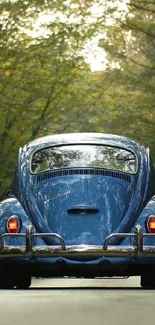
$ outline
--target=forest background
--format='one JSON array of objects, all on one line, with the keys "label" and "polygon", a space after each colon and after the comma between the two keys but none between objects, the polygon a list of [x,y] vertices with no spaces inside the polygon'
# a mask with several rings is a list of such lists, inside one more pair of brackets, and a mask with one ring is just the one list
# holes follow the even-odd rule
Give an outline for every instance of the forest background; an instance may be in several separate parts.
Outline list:
[{"label": "forest background", "polygon": [[34,138],[50,134],[77,132],[99,132],[119,134],[136,140],[150,147],[153,159],[155,162],[155,136],[154,131],[155,111],[155,0],[106,0],[102,1],[84,0],[0,0],[0,172],[0,198],[4,197],[5,191],[10,187],[18,155],[18,148]]}]

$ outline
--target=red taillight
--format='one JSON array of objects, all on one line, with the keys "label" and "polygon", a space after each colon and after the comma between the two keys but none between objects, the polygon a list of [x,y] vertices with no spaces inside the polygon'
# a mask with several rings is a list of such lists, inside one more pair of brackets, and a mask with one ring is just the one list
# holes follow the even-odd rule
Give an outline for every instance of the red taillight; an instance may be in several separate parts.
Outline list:
[{"label": "red taillight", "polygon": [[18,232],[20,228],[20,224],[19,220],[17,216],[12,216],[8,219],[7,224],[7,231],[10,233],[16,233]]},{"label": "red taillight", "polygon": [[150,216],[147,223],[148,231],[151,233],[155,233],[155,215],[151,215],[153,216]]}]

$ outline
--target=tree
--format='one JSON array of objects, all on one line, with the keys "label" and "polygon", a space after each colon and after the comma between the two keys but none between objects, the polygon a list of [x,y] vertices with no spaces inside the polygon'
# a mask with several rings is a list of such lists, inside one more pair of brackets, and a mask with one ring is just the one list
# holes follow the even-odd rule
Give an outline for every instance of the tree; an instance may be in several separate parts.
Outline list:
[{"label": "tree", "polygon": [[[154,104],[155,82],[155,59],[154,55],[155,43],[155,5],[153,1],[130,0],[127,4],[125,11],[121,9],[120,2],[111,2],[111,7],[107,6],[107,15],[110,11],[111,17],[111,26],[104,27],[104,37],[101,38],[99,45],[106,51],[109,62],[106,70],[113,69],[113,89],[111,89],[111,95],[114,99],[114,114],[112,120],[111,127],[114,132],[128,136],[150,146],[152,150],[154,159],[155,159],[155,146],[154,125],[155,113]],[[118,7],[120,8],[118,12]]]},{"label": "tree", "polygon": [[[1,13],[0,36],[0,69],[1,73],[0,84],[0,100],[1,104],[0,111],[1,116],[0,127],[0,148],[1,152],[0,163],[0,167],[2,171],[0,181],[1,188],[0,195],[2,196],[10,184],[17,157],[18,148],[35,137],[45,135],[51,133],[56,133],[78,129],[77,123],[83,120],[84,115],[86,122],[83,126],[87,124],[87,117],[94,104],[99,96],[95,86],[91,94],[91,74],[89,66],[86,64],[82,52],[87,40],[94,32],[94,26],[87,23],[92,1],[88,0],[84,2],[80,0],[75,1],[73,0],[67,1],[33,0],[25,1],[21,0],[11,1],[3,0],[0,5]],[[35,30],[35,23],[40,29],[39,34]],[[45,22],[45,17],[48,18]],[[41,18],[43,21],[41,25]],[[36,34],[34,38],[34,31]]]},{"label": "tree", "polygon": [[[54,133],[73,132],[96,132],[115,133],[125,135],[148,145],[154,150],[155,146],[154,139],[153,121],[155,117],[154,104],[154,73],[155,69],[154,46],[154,36],[155,32],[154,20],[155,10],[153,2],[133,0],[126,2],[126,6],[122,7],[125,2],[117,1],[72,0],[18,0],[14,1],[2,0],[0,6],[1,13],[0,30],[0,112],[1,116],[0,123],[0,148],[1,152],[0,163],[1,172],[0,183],[0,194],[1,198],[10,185],[15,165],[19,147],[36,137]],[[100,38],[99,46],[106,51],[108,62],[106,71],[92,72],[85,60],[85,48],[88,41]],[[92,10],[96,10],[95,15]]]}]

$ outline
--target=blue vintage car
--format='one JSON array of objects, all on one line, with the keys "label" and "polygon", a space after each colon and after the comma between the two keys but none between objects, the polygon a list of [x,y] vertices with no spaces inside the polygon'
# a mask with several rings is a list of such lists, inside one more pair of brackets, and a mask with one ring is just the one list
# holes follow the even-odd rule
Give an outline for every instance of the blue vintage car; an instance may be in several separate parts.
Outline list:
[{"label": "blue vintage car", "polygon": [[138,143],[124,137],[97,133],[80,133],[76,134],[64,134],[47,136],[32,141],[19,150],[18,162],[11,190],[7,192],[7,199],[0,203],[0,288],[28,288],[31,284],[31,277],[73,276],[90,278],[96,277],[131,276],[140,275],[142,288],[155,288],[155,280],[155,175],[152,161],[148,149]]}]

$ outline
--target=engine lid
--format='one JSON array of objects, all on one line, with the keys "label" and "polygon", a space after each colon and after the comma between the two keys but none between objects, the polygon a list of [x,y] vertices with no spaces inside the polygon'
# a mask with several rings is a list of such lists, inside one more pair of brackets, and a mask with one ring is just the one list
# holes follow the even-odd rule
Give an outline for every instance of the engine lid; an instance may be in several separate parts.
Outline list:
[{"label": "engine lid", "polygon": [[64,176],[46,180],[39,183],[33,188],[34,197],[44,220],[52,231],[61,235],[64,239],[67,245],[80,244],[102,244],[106,236],[114,231],[119,225],[126,213],[129,207],[133,192],[132,186],[128,183],[120,179],[103,176],[103,177],[87,175],[74,175],[70,176]]}]

